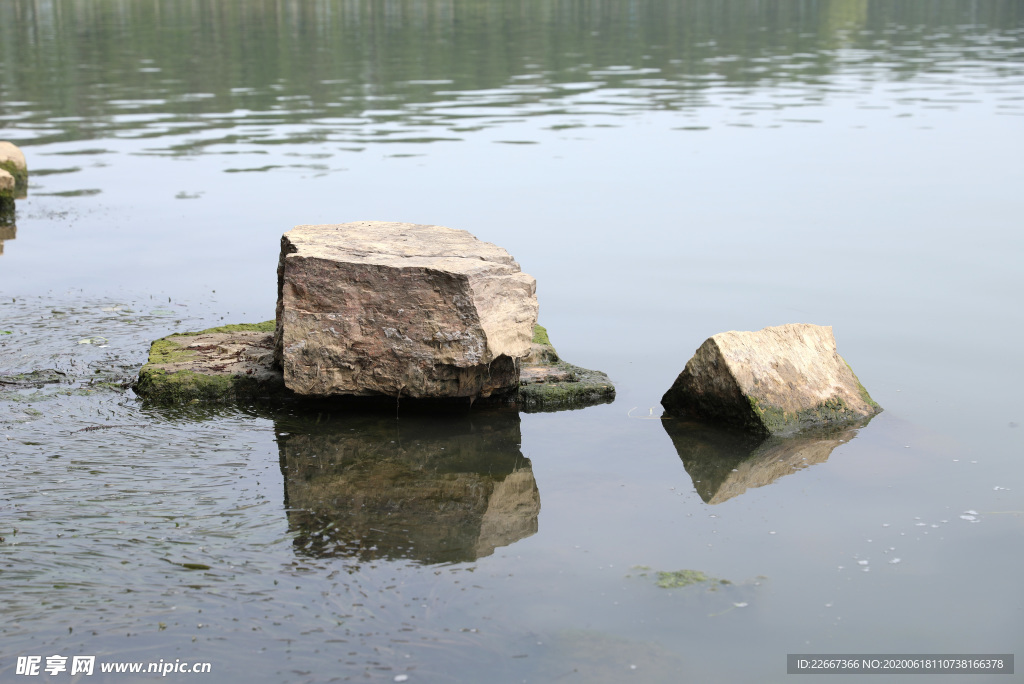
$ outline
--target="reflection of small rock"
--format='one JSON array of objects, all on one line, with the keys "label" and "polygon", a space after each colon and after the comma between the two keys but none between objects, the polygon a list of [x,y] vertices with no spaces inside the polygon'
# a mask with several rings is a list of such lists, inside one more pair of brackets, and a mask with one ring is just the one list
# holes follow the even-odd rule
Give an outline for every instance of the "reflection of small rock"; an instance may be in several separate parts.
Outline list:
[{"label": "reflection of small rock", "polygon": [[748,489],[767,485],[782,477],[817,463],[825,462],[836,447],[853,439],[867,420],[844,427],[787,437],[759,437],[743,431],[732,431],[698,422],[667,418],[662,423],[693,482],[695,490],[706,503],[718,504],[744,493]]}]

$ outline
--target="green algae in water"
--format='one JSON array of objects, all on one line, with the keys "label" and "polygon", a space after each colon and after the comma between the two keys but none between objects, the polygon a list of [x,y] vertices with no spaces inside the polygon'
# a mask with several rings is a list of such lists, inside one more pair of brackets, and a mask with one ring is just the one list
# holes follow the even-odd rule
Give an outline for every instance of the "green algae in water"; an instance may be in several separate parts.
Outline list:
[{"label": "green algae in water", "polygon": [[680,588],[702,583],[732,584],[727,580],[711,577],[702,572],[688,569],[674,571],[658,571],[656,585],[661,588],[671,589],[674,588]]}]

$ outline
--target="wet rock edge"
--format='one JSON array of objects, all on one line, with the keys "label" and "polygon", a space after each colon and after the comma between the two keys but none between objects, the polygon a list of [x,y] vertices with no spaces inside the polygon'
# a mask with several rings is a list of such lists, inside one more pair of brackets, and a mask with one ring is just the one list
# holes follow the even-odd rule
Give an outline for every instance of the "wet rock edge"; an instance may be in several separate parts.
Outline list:
[{"label": "wet rock edge", "polygon": [[[398,405],[405,407],[436,408],[482,406],[513,406],[525,412],[546,412],[575,409],[612,402],[615,396],[614,385],[605,373],[569,364],[558,357],[542,326],[535,326],[532,354],[522,363],[522,370],[530,371],[531,381],[522,380],[517,390],[504,394],[469,401],[465,399],[417,400],[389,396],[371,397],[352,397],[338,396],[316,399],[300,397],[284,386],[283,373],[273,365],[272,355],[260,351],[273,350],[274,320],[261,323],[221,326],[200,331],[176,333],[155,341],[151,345],[148,361],[141,369],[131,388],[144,402],[159,405],[177,405],[193,403],[266,402],[279,403],[329,403],[356,408],[394,408]],[[181,344],[200,335],[218,335],[219,341],[247,346],[252,351],[240,354],[249,361],[242,369],[225,370],[219,360],[212,359],[208,367],[203,365],[205,349],[189,349]],[[193,368],[186,369],[174,368],[186,357]]]}]

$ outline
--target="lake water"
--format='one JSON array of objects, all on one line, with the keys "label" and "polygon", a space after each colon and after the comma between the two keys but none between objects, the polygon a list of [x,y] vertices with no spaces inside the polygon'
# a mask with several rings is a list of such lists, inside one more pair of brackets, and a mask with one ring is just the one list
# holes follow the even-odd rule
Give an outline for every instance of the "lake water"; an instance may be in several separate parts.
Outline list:
[{"label": "lake water", "polygon": [[[710,0],[622,2],[439,0],[7,0],[0,5],[0,137],[23,148],[31,173],[29,193],[0,231],[0,681],[15,681],[18,656],[96,655],[96,675],[54,674],[52,681],[128,681],[99,671],[100,662],[209,662],[209,681],[298,682],[782,682],[788,653],[1014,653],[1024,634],[1024,439],[1020,350],[1024,326],[1024,9],[1017,0],[907,2]],[[273,318],[279,236],[296,224],[403,220],[459,227],[508,249],[537,281],[542,321],[564,359],[609,373],[619,390],[615,403],[548,415],[478,411],[454,416],[318,414],[258,407],[149,407],[123,386],[145,361],[149,341],[172,332]],[[832,325],[841,352],[885,411],[860,430],[783,453],[714,447],[661,415],[659,400],[695,349],[712,334],[794,322]],[[663,589],[656,574],[686,569],[727,581]],[[450,506],[395,508],[394,491],[443,500]]]}]

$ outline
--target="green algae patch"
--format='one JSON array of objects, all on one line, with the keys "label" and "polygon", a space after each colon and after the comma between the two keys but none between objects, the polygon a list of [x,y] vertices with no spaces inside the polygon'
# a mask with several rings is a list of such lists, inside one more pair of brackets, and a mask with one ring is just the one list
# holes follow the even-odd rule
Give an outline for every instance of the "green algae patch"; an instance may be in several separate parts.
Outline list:
[{"label": "green algae patch", "polygon": [[657,576],[656,585],[661,588],[669,589],[685,587],[700,583],[716,581],[715,579],[699,571],[687,569],[673,571],[658,571]]},{"label": "green algae patch", "polygon": [[229,324],[210,328],[196,332],[190,332],[176,333],[168,337],[185,336],[191,336],[203,334],[245,332],[265,332],[274,333],[276,326],[276,320],[270,320],[259,323],[249,324]]},{"label": "green algae patch", "polygon": [[[712,592],[717,586],[734,584],[731,581],[713,577],[701,571],[689,569],[682,569],[674,571],[657,571],[655,583],[659,588],[668,589],[682,588],[705,583]],[[638,565],[630,569],[639,572],[638,577],[647,577],[652,569],[648,566]],[[626,574],[627,579],[633,575]]]},{"label": "green algae patch", "polygon": [[174,335],[157,340],[152,343],[150,350],[148,364],[161,364],[176,363],[186,361],[195,357],[197,352],[184,348],[173,339]]}]

